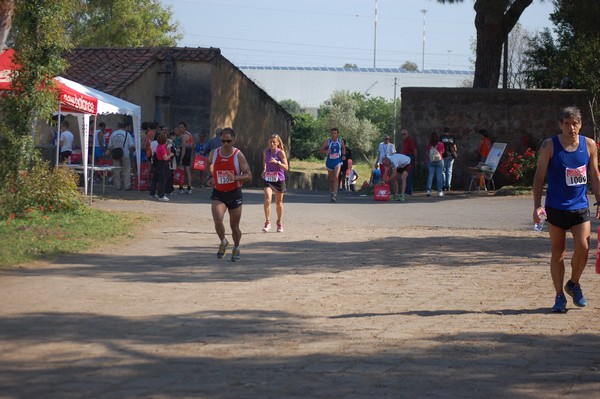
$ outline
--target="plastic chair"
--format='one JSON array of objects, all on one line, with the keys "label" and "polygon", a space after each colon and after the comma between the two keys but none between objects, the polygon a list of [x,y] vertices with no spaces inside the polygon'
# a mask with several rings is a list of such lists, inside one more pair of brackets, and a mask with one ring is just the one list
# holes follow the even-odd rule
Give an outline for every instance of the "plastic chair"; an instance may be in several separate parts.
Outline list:
[{"label": "plastic chair", "polygon": [[488,190],[488,186],[495,191],[495,184],[493,178],[493,176],[499,164],[502,155],[508,143],[494,143],[484,163],[480,163],[475,167],[471,167],[471,180],[469,188],[470,192],[475,181],[477,186],[476,185],[478,191],[482,189],[486,191]]}]

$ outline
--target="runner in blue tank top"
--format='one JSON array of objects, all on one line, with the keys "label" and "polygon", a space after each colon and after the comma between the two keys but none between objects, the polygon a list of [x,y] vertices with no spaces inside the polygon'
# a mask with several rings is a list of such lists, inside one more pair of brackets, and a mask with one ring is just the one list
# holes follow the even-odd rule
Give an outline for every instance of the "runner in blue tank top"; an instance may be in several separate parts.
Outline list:
[{"label": "runner in blue tank top", "polygon": [[[533,218],[535,223],[540,222],[542,216],[546,214],[551,241],[552,249],[550,267],[552,280],[556,292],[555,303],[551,311],[562,313],[567,312],[565,292],[572,297],[576,306],[583,307],[587,305],[579,281],[587,262],[591,227],[589,205],[587,195],[587,184],[589,179],[593,193],[596,199],[595,210],[595,218],[600,219],[600,209],[597,204],[600,200],[600,176],[598,168],[597,146],[593,139],[579,135],[582,120],[580,110],[575,107],[567,107],[560,110],[559,125],[562,133],[544,141],[540,150],[533,188],[534,205]],[[571,230],[574,242],[574,249],[571,261],[571,277],[563,287],[565,272],[566,230]],[[541,206],[544,182],[547,176],[548,183],[546,194],[545,207]]]},{"label": "runner in blue tank top", "polygon": [[337,194],[339,186],[338,184],[339,176],[342,164],[342,156],[345,152],[345,148],[344,145],[339,137],[339,130],[335,128],[330,129],[331,137],[324,142],[320,150],[320,153],[326,155],[326,166],[328,174],[328,180],[331,198],[330,202],[337,202]]}]

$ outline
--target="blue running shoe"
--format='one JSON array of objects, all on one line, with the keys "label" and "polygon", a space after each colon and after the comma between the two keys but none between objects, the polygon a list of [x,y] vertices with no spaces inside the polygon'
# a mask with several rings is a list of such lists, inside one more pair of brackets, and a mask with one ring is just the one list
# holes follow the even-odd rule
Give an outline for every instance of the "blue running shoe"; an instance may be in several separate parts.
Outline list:
[{"label": "blue running shoe", "polygon": [[564,289],[566,293],[572,297],[575,305],[579,307],[584,307],[588,304],[582,292],[580,284],[573,284],[570,279],[565,285]]},{"label": "blue running shoe", "polygon": [[556,296],[555,303],[553,307],[552,308],[552,312],[559,313],[564,313],[568,312],[566,307],[567,301],[565,295],[561,293]]}]

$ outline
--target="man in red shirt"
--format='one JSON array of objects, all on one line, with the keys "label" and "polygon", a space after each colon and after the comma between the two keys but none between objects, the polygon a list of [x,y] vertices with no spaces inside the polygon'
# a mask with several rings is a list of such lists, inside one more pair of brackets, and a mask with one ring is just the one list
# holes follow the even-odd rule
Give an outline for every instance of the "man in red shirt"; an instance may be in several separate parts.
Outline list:
[{"label": "man in red shirt", "polygon": [[400,153],[409,156],[411,159],[411,167],[408,173],[408,176],[406,180],[406,184],[405,195],[412,195],[413,192],[412,188],[412,184],[416,166],[417,154],[417,148],[415,140],[410,135],[408,129],[403,128],[400,134],[402,142],[401,146],[402,146]]},{"label": "man in red shirt", "polygon": [[221,241],[217,255],[219,259],[223,258],[230,244],[225,237],[225,229],[223,221],[225,213],[229,212],[230,224],[234,245],[231,260],[235,262],[240,260],[240,253],[239,246],[242,234],[239,226],[242,212],[242,186],[243,182],[252,180],[252,175],[247,161],[244,155],[235,146],[235,131],[231,128],[226,128],[222,130],[220,138],[221,146],[212,151],[209,156],[209,167],[211,173],[208,178],[207,184],[214,188],[211,195],[212,203],[211,209],[217,235]]}]

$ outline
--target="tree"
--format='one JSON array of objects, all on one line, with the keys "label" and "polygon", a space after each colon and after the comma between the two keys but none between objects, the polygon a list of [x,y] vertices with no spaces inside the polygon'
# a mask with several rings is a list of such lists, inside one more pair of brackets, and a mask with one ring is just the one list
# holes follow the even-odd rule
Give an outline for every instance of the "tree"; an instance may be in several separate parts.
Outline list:
[{"label": "tree", "polygon": [[301,112],[301,107],[299,103],[291,99],[287,99],[279,102],[279,106],[280,105],[288,112],[293,115]]},{"label": "tree", "polygon": [[[475,23],[477,35],[475,70],[473,88],[498,88],[503,45],[506,38],[517,22],[525,9],[531,4],[534,0],[475,0],[474,7],[476,12]],[[464,0],[437,0],[441,4],[460,2]]]},{"label": "tree", "polygon": [[66,68],[60,54],[69,49],[70,43],[65,28],[72,5],[72,0],[29,0],[17,2],[13,22],[20,29],[14,44],[15,54],[15,63],[20,66],[18,73],[11,77],[13,90],[10,94],[3,96],[1,106],[4,116],[0,138],[0,188],[7,188],[7,179],[17,180],[19,170],[26,170],[34,152],[32,136],[37,120],[49,119],[56,106],[57,94],[53,89],[53,77],[58,75]]},{"label": "tree", "polygon": [[506,68],[507,72],[507,88],[524,88],[527,86],[526,81],[526,76],[525,72],[526,66],[526,53],[529,49],[529,45],[530,33],[518,23],[517,23],[509,35],[508,42],[508,51],[507,56],[508,64]]},{"label": "tree", "polygon": [[352,148],[355,157],[357,158],[363,155],[371,155],[373,142],[378,138],[379,134],[377,127],[372,124],[370,120],[357,116],[360,109],[360,104],[357,96],[349,93],[348,91],[338,91],[333,93],[331,99],[326,102],[321,111],[323,124],[328,129],[334,127],[340,128],[340,136],[348,142],[348,146]]},{"label": "tree", "polygon": [[323,134],[318,121],[312,115],[304,113],[301,113],[293,115],[291,139],[291,156],[300,159],[306,159],[316,156],[323,141]]},{"label": "tree", "polygon": [[597,23],[600,13],[600,3],[583,0],[555,0],[555,10],[551,15],[551,19],[555,25],[556,41],[552,38],[550,31],[546,29],[531,40],[531,50],[527,52],[527,78],[530,85],[539,88],[576,88],[586,90],[594,127],[595,137],[598,140],[598,129],[596,121],[600,115],[600,108],[598,100],[600,95],[600,71],[597,66],[597,55],[600,50],[600,28]]},{"label": "tree", "polygon": [[381,96],[373,97],[368,97],[361,93],[357,92],[350,95],[357,101],[358,108],[356,111],[356,115],[359,120],[367,120],[371,122],[381,136],[386,133],[392,135],[394,128],[394,107],[393,102],[388,101]]},{"label": "tree", "polygon": [[[172,21],[173,13],[170,7],[163,8],[159,0],[72,0],[72,6],[65,10],[67,29],[64,33],[70,37],[74,46],[89,47],[134,47],[175,46],[177,42],[182,36],[179,32],[179,24]],[[14,42],[21,29],[20,23],[14,23],[10,41]]]},{"label": "tree", "polygon": [[401,68],[403,68],[408,71],[418,71],[418,65],[414,62],[406,60],[401,66]]},{"label": "tree", "polygon": [[175,46],[177,42],[182,36],[179,32],[178,23],[172,21],[173,13],[170,7],[163,8],[159,0],[79,0],[80,4],[74,11],[69,29],[75,45],[85,47],[136,47]]},{"label": "tree", "polygon": [[0,53],[4,50],[6,46],[6,41],[11,28],[12,21],[12,17],[14,12],[15,5],[13,0],[0,0]]},{"label": "tree", "polygon": [[346,63],[343,67],[343,68],[348,69],[356,69],[358,68],[356,64],[348,63]]}]

